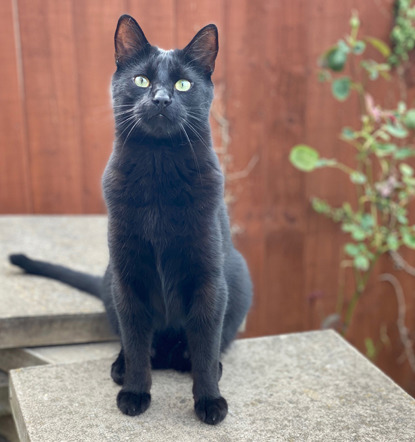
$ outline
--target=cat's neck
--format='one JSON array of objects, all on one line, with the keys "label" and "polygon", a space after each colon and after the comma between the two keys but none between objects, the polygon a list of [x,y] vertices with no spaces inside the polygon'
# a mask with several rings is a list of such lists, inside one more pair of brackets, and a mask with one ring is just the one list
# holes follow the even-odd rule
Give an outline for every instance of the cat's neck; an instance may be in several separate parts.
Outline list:
[{"label": "cat's neck", "polygon": [[197,154],[201,154],[207,150],[212,149],[212,142],[210,126],[206,126],[197,130],[184,130],[177,134],[166,138],[159,138],[143,133],[138,132],[132,135],[127,138],[121,134],[117,134],[115,141],[115,151],[124,156],[129,156],[146,152],[173,152],[179,155],[187,151]]}]

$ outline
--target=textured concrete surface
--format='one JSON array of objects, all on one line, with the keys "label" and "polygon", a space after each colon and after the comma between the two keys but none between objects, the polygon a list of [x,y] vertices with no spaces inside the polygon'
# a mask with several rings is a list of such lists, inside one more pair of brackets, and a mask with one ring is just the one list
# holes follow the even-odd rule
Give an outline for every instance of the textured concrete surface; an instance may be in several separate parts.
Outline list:
[{"label": "textured concrete surface", "polygon": [[80,362],[91,360],[113,357],[117,356],[121,345],[116,341],[111,342],[104,342],[85,344],[64,345],[56,346],[9,349],[0,350],[0,370],[7,372],[13,369],[32,366],[50,364]]},{"label": "textured concrete surface", "polygon": [[238,341],[224,358],[224,370],[220,387],[229,404],[229,413],[224,422],[214,428],[198,421],[193,411],[191,376],[169,371],[153,372],[152,403],[150,409],[140,417],[123,416],[117,409],[115,399],[119,387],[110,380],[109,370],[112,359],[73,364],[40,366],[11,371],[11,405],[22,441],[42,442],[69,441],[192,441],[363,441],[414,441],[415,429],[415,401],[334,332],[324,331],[242,340]]},{"label": "textured concrete surface", "polygon": [[0,216],[0,348],[7,348],[109,340],[111,335],[102,304],[98,299],[54,281],[24,274],[16,267],[9,264],[7,257],[10,253],[24,253],[35,258],[51,261],[70,266],[76,269],[96,274],[103,274],[108,258],[106,239],[106,229],[107,221],[105,216]]}]

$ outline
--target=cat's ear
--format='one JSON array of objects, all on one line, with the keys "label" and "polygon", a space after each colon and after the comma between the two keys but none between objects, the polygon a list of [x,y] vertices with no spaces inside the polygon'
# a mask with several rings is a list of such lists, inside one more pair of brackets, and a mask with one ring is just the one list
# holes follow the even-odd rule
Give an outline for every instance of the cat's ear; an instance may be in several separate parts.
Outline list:
[{"label": "cat's ear", "polygon": [[204,69],[206,73],[211,74],[213,73],[215,66],[215,61],[218,51],[218,32],[217,28],[214,24],[210,24],[201,29],[195,36],[187,46],[183,49],[184,53],[192,59],[198,62]]},{"label": "cat's ear", "polygon": [[142,51],[146,46],[150,45],[137,22],[130,15],[122,15],[119,19],[114,37],[115,49],[115,60],[117,65],[126,61],[136,54]]}]

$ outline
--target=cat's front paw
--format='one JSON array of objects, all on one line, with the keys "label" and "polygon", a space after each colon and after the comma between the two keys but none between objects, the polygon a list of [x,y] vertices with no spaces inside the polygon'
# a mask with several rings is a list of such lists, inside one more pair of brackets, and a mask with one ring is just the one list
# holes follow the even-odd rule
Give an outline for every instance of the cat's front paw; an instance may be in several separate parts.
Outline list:
[{"label": "cat's front paw", "polygon": [[228,410],[228,406],[226,400],[222,397],[217,398],[203,398],[195,402],[195,411],[200,420],[206,423],[211,425],[215,425],[221,422],[226,417]]},{"label": "cat's front paw", "polygon": [[121,412],[127,415],[132,416],[138,415],[143,413],[149,408],[151,400],[151,395],[148,393],[135,393],[121,390],[118,394],[117,399],[117,405]]}]

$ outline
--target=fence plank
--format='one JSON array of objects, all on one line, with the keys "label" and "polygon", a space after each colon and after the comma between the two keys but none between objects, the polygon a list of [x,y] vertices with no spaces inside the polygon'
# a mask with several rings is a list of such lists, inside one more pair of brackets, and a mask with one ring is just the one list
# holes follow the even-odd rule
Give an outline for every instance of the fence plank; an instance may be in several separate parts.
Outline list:
[{"label": "fence plank", "polygon": [[29,163],[30,159],[27,153],[27,143],[26,120],[24,110],[24,92],[21,74],[20,41],[17,4],[12,0],[5,0],[0,3],[0,41],[2,41],[2,62],[0,66],[0,100],[2,107],[0,122],[0,211],[11,213],[32,213],[32,195],[30,186]]},{"label": "fence plank", "polygon": [[80,128],[79,123],[80,115],[78,95],[77,72],[79,68],[76,62],[72,7],[71,0],[54,1],[50,0],[19,0],[20,22],[28,130],[28,138],[30,151],[32,187],[35,213],[82,213],[82,186]]},{"label": "fence plank", "polygon": [[127,8],[125,1],[115,3],[110,0],[91,0],[84,2],[73,2],[76,51],[76,58],[78,69],[79,108],[82,115],[80,122],[80,131],[82,150],[82,203],[83,213],[101,213],[105,211],[101,188],[101,177],[112,147],[112,140],[114,132],[113,118],[109,91],[112,74],[115,70],[114,54],[114,34],[118,18]]}]

